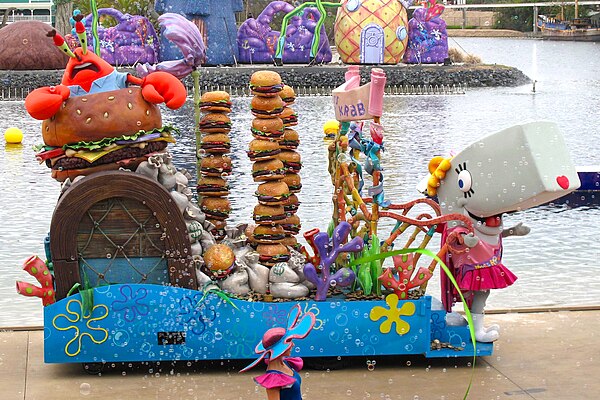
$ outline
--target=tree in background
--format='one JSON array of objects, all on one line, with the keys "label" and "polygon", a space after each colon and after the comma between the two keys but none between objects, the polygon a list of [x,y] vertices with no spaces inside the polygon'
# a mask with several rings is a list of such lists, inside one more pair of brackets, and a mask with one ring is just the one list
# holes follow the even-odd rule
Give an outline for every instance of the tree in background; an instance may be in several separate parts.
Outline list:
[{"label": "tree in background", "polygon": [[[516,7],[514,8],[502,8],[496,9],[496,21],[495,28],[515,30],[523,32],[529,32],[533,31],[533,7]],[[536,2],[536,0],[512,0],[505,3],[527,3]]]},{"label": "tree in background", "polygon": [[73,10],[73,0],[53,0],[56,7],[55,18],[55,28],[59,33],[63,35],[69,33],[71,30],[70,22],[69,21],[72,16]]},{"label": "tree in background", "polygon": [[[516,7],[514,8],[504,8],[496,9],[496,15],[497,17],[495,27],[501,29],[509,29],[524,32],[531,32],[533,29],[533,7]],[[574,19],[574,6],[548,6],[539,8],[538,14],[556,17],[560,19],[569,20]],[[586,17],[592,8],[583,6],[579,6],[579,17]],[[502,3],[536,3],[540,0],[511,0],[509,1],[502,1]],[[480,4],[491,3],[496,1],[490,0],[483,0]]]}]

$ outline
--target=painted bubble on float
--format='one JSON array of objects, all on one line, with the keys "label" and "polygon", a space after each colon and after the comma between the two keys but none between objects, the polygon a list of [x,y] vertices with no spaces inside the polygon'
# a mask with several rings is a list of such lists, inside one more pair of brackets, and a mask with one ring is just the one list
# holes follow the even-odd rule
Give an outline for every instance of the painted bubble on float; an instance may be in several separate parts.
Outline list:
[{"label": "painted bubble on float", "polygon": [[[274,61],[278,41],[281,33],[273,30],[270,26],[275,16],[279,13],[286,14],[294,10],[294,6],[283,1],[273,1],[266,7],[257,18],[249,18],[239,28],[237,36],[237,44],[240,56],[239,61],[243,63],[270,63]],[[282,59],[283,63],[309,63],[311,46],[318,20],[321,15],[315,7],[306,7],[302,15],[291,18],[288,26]],[[314,61],[320,63],[327,63],[331,61],[332,55],[326,33],[325,28],[322,26],[318,50]]]},{"label": "painted bubble on float", "polygon": [[440,16],[444,10],[444,6],[440,4],[436,4],[435,0],[426,3],[424,8],[420,8],[415,10],[409,24],[408,47],[404,55],[404,62],[412,64],[420,64],[443,63],[448,56],[448,36],[446,27],[446,23]]},{"label": "painted bubble on float", "polygon": [[[242,0],[205,0],[201,1],[189,0],[156,0],[155,9],[159,14],[168,13],[176,13],[184,16],[198,27],[206,47],[206,65],[231,65],[237,63],[238,53],[236,42],[236,34],[237,30],[235,17],[235,13],[243,10]],[[184,58],[178,47],[162,34],[160,44],[160,61],[178,60]]]},{"label": "painted bubble on float", "polygon": [[408,21],[406,8],[412,5],[412,1],[384,0],[342,0],[335,23],[335,43],[342,62],[349,64],[396,64],[401,61],[408,42]]},{"label": "painted bubble on float", "polygon": [[[153,26],[146,17],[136,15],[124,14],[118,10],[111,8],[102,8],[97,11],[101,20],[104,16],[116,19],[117,25],[105,28],[100,25],[98,29],[101,57],[110,64],[115,66],[132,65],[139,63],[148,63],[153,64],[157,62],[159,49],[158,38]],[[82,20],[86,28],[89,46],[92,50],[93,42],[91,25],[93,19],[91,13]],[[80,45],[74,30],[69,34],[65,35],[65,39],[70,48],[75,49]],[[75,24],[72,18],[70,23]],[[78,9],[74,14],[78,15]]]}]

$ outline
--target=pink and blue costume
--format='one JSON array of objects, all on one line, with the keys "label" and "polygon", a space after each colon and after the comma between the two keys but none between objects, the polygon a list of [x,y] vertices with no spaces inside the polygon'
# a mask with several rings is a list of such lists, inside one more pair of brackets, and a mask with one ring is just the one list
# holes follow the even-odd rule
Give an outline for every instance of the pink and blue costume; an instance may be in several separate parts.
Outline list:
[{"label": "pink and blue costume", "polygon": [[283,362],[294,372],[292,376],[288,375],[281,371],[275,370],[267,370],[265,374],[254,378],[255,382],[267,389],[280,388],[280,400],[302,400],[301,391],[301,377],[298,372],[302,369],[303,363],[302,359],[298,357],[286,357]]},{"label": "pink and blue costume", "polygon": [[311,312],[306,312],[303,316],[300,304],[296,304],[290,311],[288,315],[288,319],[286,328],[272,328],[267,331],[260,343],[257,344],[255,351],[259,356],[255,361],[240,371],[241,372],[247,371],[255,366],[263,359],[269,366],[272,360],[276,360],[282,357],[283,364],[292,371],[292,375],[280,370],[272,369],[268,369],[265,374],[254,378],[256,383],[268,389],[279,389],[280,400],[302,400],[301,391],[301,378],[298,372],[302,369],[303,363],[302,359],[298,357],[288,357],[293,346],[293,339],[301,339],[307,336],[315,325],[316,319],[315,315]]}]

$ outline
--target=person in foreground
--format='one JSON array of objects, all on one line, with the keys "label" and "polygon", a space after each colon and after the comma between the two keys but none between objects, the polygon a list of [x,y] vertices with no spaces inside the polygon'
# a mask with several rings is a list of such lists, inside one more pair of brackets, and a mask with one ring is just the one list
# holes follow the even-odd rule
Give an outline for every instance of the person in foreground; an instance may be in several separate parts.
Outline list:
[{"label": "person in foreground", "polygon": [[315,315],[309,311],[303,315],[299,304],[291,308],[288,318],[287,328],[276,327],[267,330],[261,341],[256,347],[255,352],[261,356],[239,372],[244,372],[254,367],[263,359],[267,364],[266,373],[255,378],[254,381],[266,389],[267,400],[302,400],[301,383],[301,378],[298,372],[302,369],[303,363],[301,357],[290,357],[294,344],[293,339],[300,339],[306,337],[312,329],[315,323]]}]

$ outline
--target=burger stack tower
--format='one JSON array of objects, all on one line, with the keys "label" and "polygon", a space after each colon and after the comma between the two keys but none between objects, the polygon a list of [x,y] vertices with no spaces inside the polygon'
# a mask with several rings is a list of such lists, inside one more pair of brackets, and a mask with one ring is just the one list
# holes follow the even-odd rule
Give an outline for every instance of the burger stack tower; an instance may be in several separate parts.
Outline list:
[{"label": "burger stack tower", "polygon": [[199,123],[199,129],[202,134],[200,149],[202,159],[200,165],[201,177],[198,182],[197,191],[200,198],[200,207],[205,214],[208,221],[216,227],[211,232],[216,240],[222,240],[225,236],[226,220],[231,211],[231,206],[227,197],[229,193],[229,187],[227,181],[223,178],[231,174],[231,159],[226,155],[230,150],[230,139],[228,135],[231,129],[231,121],[227,115],[231,112],[231,103],[229,93],[222,91],[205,92],[200,101],[200,110],[205,113]]},{"label": "burger stack tower", "polygon": [[298,134],[288,126],[297,125],[297,116],[288,105],[294,102],[295,96],[293,89],[282,84],[280,75],[273,71],[257,71],[251,76],[250,87],[254,96],[251,102],[251,112],[255,117],[252,123],[251,131],[254,138],[249,145],[248,157],[253,161],[252,174],[254,181],[259,183],[256,193],[258,204],[254,207],[253,218],[257,225],[250,234],[250,239],[256,246],[260,263],[269,267],[289,260],[290,254],[287,246],[297,249],[298,245],[295,236],[300,232],[300,224],[297,216],[298,200],[295,193],[299,192],[301,186],[299,174],[300,156],[294,150],[298,145]]},{"label": "burger stack tower", "polygon": [[284,126],[284,133],[282,141],[280,142],[281,152],[278,157],[284,165],[285,171],[285,176],[282,180],[287,184],[291,194],[284,206],[284,210],[286,214],[286,218],[282,223],[286,236],[286,244],[298,251],[300,247],[295,237],[300,233],[301,225],[299,217],[296,214],[298,209],[299,201],[296,194],[300,192],[302,185],[299,173],[301,168],[301,157],[297,150],[299,143],[299,137],[297,132],[290,127],[298,125],[297,113],[289,106],[295,102],[295,91],[289,86],[285,85],[280,94],[285,106],[281,116]]}]

